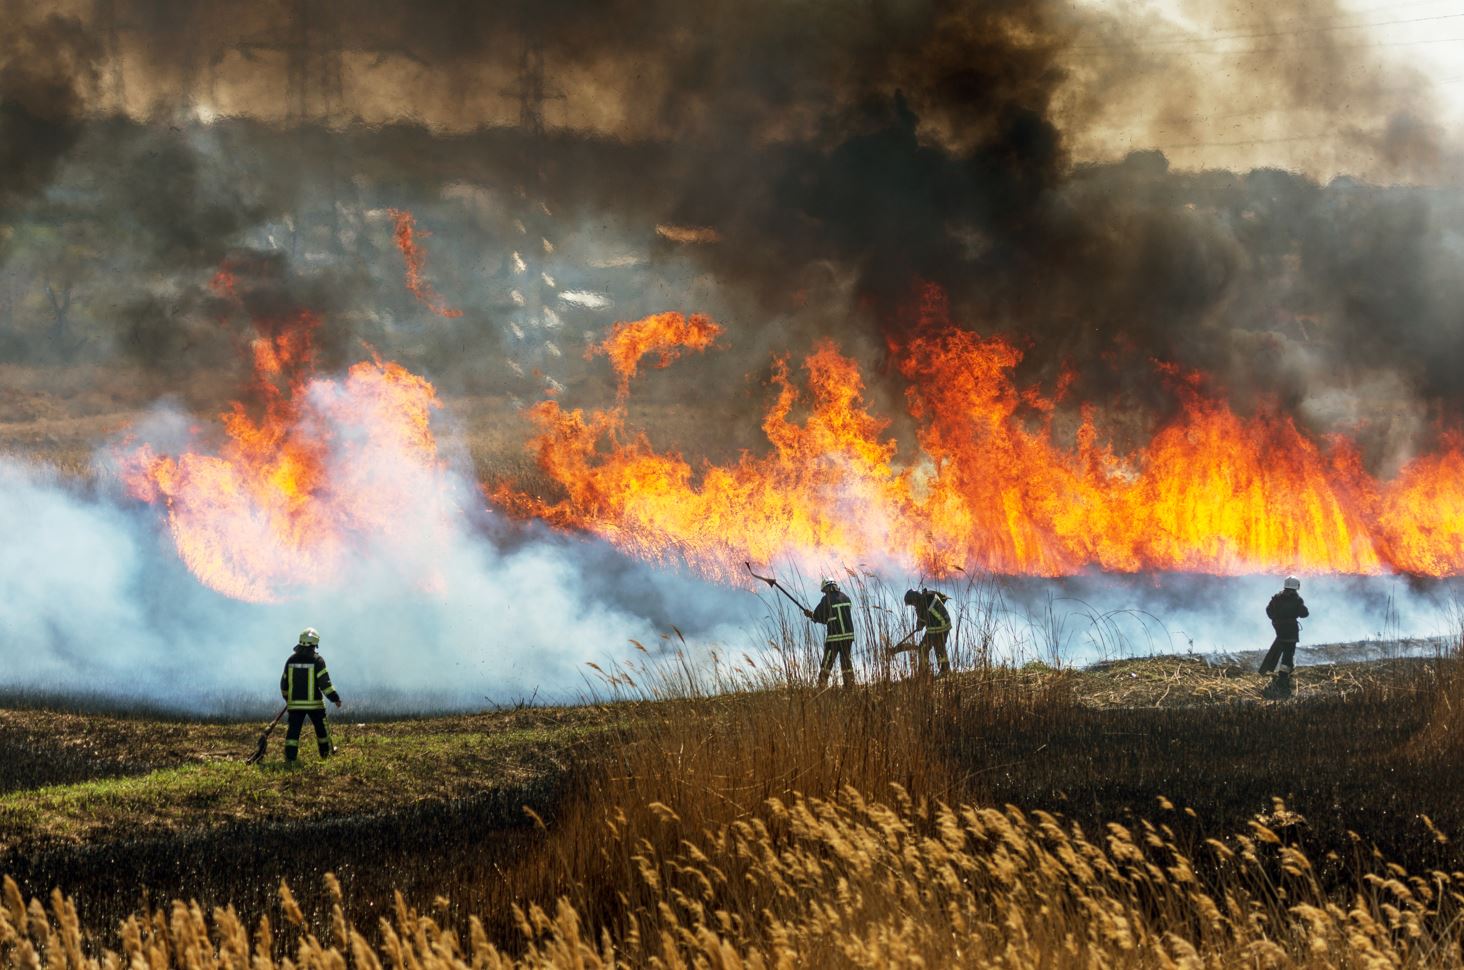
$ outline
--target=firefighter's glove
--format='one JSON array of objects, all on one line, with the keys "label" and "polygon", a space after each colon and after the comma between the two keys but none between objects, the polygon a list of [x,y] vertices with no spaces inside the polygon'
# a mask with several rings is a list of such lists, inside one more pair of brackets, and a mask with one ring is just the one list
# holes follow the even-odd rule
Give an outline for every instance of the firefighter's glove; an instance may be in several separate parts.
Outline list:
[{"label": "firefighter's glove", "polygon": [[811,620],[813,619],[813,612],[808,609],[804,609],[803,612],[806,617]]},{"label": "firefighter's glove", "polygon": [[337,697],[332,702],[337,709],[342,708],[342,700]]}]

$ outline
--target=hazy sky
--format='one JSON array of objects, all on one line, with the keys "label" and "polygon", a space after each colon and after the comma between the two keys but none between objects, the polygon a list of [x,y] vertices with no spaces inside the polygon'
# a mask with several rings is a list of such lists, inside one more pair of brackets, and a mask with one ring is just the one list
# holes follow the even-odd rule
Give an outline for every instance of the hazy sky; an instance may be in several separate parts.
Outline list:
[{"label": "hazy sky", "polygon": [[[1464,121],[1464,0],[1280,0],[1264,3],[1213,3],[1206,0],[1076,0],[1045,5],[1033,19],[1062,50],[1054,59],[1064,73],[1054,118],[1063,124],[1074,161],[1114,158],[1136,148],[1160,147],[1180,168],[1282,166],[1324,178],[1343,172],[1384,181],[1452,181],[1454,133]],[[849,7],[838,3],[752,4],[743,19],[739,5],[710,2],[671,9],[678,23],[667,29],[655,4],[633,9],[624,41],[596,33],[571,2],[551,3],[548,69],[554,95],[546,109],[548,124],[633,138],[667,136],[664,117],[649,107],[688,83],[687,65],[715,50],[767,46],[771,60],[812,57],[799,38],[825,41],[857,31]],[[346,19],[349,46],[358,48],[343,57],[339,117],[374,122],[407,118],[450,129],[516,122],[517,107],[511,89],[521,47],[510,6],[443,5],[413,14],[411,5],[376,1]],[[123,61],[123,101],[132,114],[152,111],[190,73],[198,113],[282,116],[287,102],[280,41],[294,0],[227,6],[160,1],[115,6],[147,12],[122,14],[115,39]],[[764,139],[805,133],[821,92],[790,90],[788,110],[753,134]],[[90,21],[99,5],[88,0],[9,0],[0,11],[9,19],[60,11]],[[930,3],[892,1],[854,9],[895,23],[930,14]],[[837,81],[842,65],[832,63],[811,69]]]},{"label": "hazy sky", "polygon": [[1078,156],[1103,157],[1142,147],[1161,147],[1177,168],[1236,168],[1271,165],[1304,170],[1323,178],[1339,173],[1373,174],[1386,180],[1369,143],[1354,136],[1417,123],[1416,136],[1443,150],[1442,157],[1416,159],[1415,171],[1390,173],[1421,181],[1454,181],[1451,155],[1464,119],[1464,0],[1338,0],[1334,3],[1210,3],[1203,0],[1081,0],[1083,8],[1110,13],[1132,23],[1147,23],[1122,43],[1077,39],[1068,62],[1077,81],[1117,68],[1129,73],[1118,97],[1069,129]]}]

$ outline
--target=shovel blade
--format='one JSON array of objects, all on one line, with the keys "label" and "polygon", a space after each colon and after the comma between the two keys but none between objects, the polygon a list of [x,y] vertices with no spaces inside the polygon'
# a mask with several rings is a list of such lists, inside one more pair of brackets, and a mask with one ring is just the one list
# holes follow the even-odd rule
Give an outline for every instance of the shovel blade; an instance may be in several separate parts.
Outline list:
[{"label": "shovel blade", "polygon": [[263,735],[259,739],[257,748],[253,754],[246,760],[246,764],[254,764],[262,760],[266,752],[267,737]]}]

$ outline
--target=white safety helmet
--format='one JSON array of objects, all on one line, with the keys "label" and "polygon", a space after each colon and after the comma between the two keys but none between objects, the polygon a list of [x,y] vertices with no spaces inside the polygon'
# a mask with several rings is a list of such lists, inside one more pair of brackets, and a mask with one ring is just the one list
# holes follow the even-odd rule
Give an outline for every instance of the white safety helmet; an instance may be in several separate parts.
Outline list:
[{"label": "white safety helmet", "polygon": [[318,632],[315,628],[306,628],[299,636],[299,644],[314,647],[318,646],[320,641],[320,636]]},{"label": "white safety helmet", "polygon": [[1284,581],[1283,585],[1285,589],[1294,590],[1299,590],[1301,585],[1300,580],[1294,576],[1289,576]]},{"label": "white safety helmet", "polygon": [[837,583],[832,577],[825,577],[821,579],[820,586],[820,591],[826,592],[837,588]]}]

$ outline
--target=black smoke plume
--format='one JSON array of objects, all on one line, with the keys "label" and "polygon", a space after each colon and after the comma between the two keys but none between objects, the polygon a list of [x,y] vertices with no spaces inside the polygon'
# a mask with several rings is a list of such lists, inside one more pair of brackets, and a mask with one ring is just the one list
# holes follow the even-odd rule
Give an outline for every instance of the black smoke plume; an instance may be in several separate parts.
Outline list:
[{"label": "black smoke plume", "polygon": [[[1242,70],[1200,68],[1173,27],[1056,3],[967,0],[868,3],[852,9],[776,2],[475,4],[452,0],[254,5],[118,0],[108,23],[62,18],[30,4],[0,63],[0,219],[10,228],[49,219],[76,238],[53,253],[38,244],[4,258],[32,295],[10,314],[10,349],[52,340],[41,278],[69,277],[86,355],[116,354],[162,373],[225,357],[207,282],[226,263],[276,266],[257,287],[326,312],[342,356],[361,339],[433,372],[446,389],[539,394],[545,373],[591,400],[609,385],[579,357],[585,340],[615,319],[666,308],[708,310],[732,327],[729,351],[687,363],[660,390],[674,399],[713,379],[755,404],[770,352],[799,351],[824,334],[871,362],[906,335],[921,286],[941,286],[959,325],[1014,335],[1026,352],[1023,379],[1048,383],[1067,365],[1080,373],[1072,392],[1159,420],[1173,404],[1152,361],[1201,370],[1243,410],[1264,401],[1290,409],[1311,429],[1360,436],[1374,465],[1396,464],[1460,407],[1456,189],[1423,186],[1450,158],[1424,97],[1400,98],[1402,71],[1358,77],[1335,3],[1297,0],[1215,22]],[[1153,104],[1170,140],[1206,137],[1185,106],[1225,97],[1309,113],[1369,158],[1368,181],[1281,170],[1177,170],[1162,151],[1079,155],[1095,138],[1092,121],[1115,106]],[[611,308],[595,314],[556,303],[560,330],[525,328],[510,254],[537,249],[541,230],[559,249],[541,260],[560,291],[579,286],[606,294]],[[412,209],[425,229],[437,289],[466,312],[457,322],[432,319],[405,291],[385,209]],[[524,100],[525,65],[543,56],[545,100]],[[899,380],[891,373],[871,394],[898,410]],[[692,244],[655,232],[659,224],[707,230]],[[542,109],[546,135],[519,126],[527,109]],[[599,269],[628,253],[633,269]]]}]

